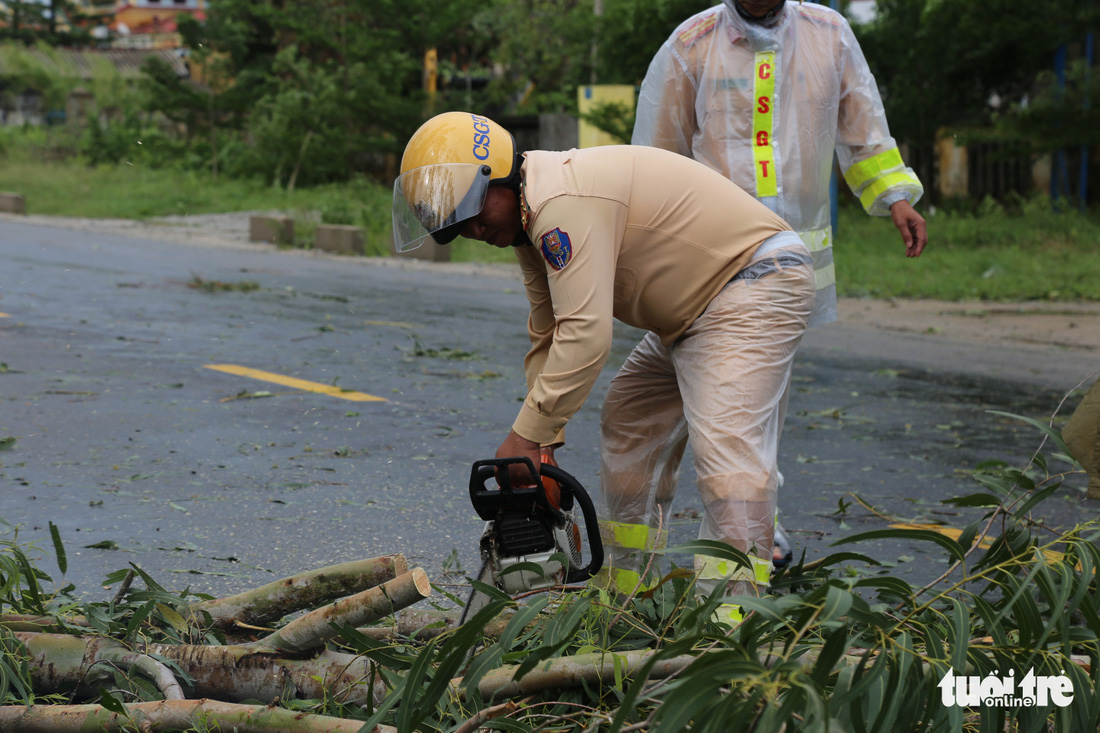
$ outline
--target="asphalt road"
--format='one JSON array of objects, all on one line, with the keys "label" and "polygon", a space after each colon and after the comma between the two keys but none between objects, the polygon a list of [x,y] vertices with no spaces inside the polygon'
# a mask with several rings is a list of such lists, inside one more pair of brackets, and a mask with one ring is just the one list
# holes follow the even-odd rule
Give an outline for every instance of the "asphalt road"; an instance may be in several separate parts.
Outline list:
[{"label": "asphalt road", "polygon": [[[476,569],[480,523],[469,506],[466,490],[471,461],[492,455],[514,418],[523,394],[526,301],[514,270],[375,261],[250,245],[208,246],[26,224],[0,219],[0,508],[10,539],[37,545],[42,569],[86,595],[100,598],[106,573],[136,564],[171,589],[226,594],[323,565],[401,551],[442,584],[458,584]],[[780,466],[788,480],[779,500],[786,527],[810,559],[837,550],[829,544],[853,533],[905,521],[962,526],[975,517],[941,501],[980,490],[970,472],[980,462],[997,458],[1022,467],[1040,441],[1038,430],[990,409],[1047,419],[1074,385],[1072,373],[1045,371],[1039,363],[993,378],[981,363],[1020,359],[1017,353],[977,345],[938,357],[931,342],[828,326],[808,335],[798,360]],[[573,421],[559,462],[597,493],[597,421],[602,390],[640,332],[618,328],[612,357],[590,400]],[[888,564],[885,570],[919,584],[947,567],[942,553],[927,544],[880,542],[854,547]],[[1075,476],[1039,510],[1051,526],[1068,526],[1096,513]],[[693,538],[702,509],[687,465],[674,508],[673,542]],[[63,577],[53,559],[48,526],[58,526],[69,560]],[[305,386],[267,380],[305,379]]]}]

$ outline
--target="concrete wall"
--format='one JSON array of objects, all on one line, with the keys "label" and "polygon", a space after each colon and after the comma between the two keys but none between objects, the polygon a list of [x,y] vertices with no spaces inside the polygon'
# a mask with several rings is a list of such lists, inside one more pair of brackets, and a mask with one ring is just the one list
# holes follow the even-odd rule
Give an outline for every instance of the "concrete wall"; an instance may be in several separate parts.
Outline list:
[{"label": "concrete wall", "polygon": [[363,255],[365,251],[365,242],[363,232],[359,227],[342,225],[318,225],[315,232],[314,249],[344,254],[354,254]]},{"label": "concrete wall", "polygon": [[295,244],[294,231],[294,222],[292,218],[283,217],[251,216],[249,240],[256,242],[266,242],[286,246]]},{"label": "concrete wall", "polygon": [[21,194],[0,192],[0,213],[25,214],[25,199]]}]

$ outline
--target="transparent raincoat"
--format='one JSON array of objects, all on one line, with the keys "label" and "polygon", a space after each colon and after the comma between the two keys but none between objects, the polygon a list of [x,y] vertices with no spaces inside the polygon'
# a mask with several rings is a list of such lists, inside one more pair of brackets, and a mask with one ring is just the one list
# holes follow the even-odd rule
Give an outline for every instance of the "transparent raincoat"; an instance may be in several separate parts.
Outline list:
[{"label": "transparent raincoat", "polygon": [[848,22],[838,13],[817,4],[789,2],[769,25],[745,22],[727,0],[682,22],[656,54],[641,87],[632,143],[670,149],[700,161],[727,176],[787,221],[799,234],[814,255],[816,297],[813,324],[835,320],[836,298],[830,219],[829,186],[834,148],[846,181],[870,215],[888,215],[890,205],[904,198],[915,204],[924,190],[917,176],[904,163],[889,131],[877,85]]}]

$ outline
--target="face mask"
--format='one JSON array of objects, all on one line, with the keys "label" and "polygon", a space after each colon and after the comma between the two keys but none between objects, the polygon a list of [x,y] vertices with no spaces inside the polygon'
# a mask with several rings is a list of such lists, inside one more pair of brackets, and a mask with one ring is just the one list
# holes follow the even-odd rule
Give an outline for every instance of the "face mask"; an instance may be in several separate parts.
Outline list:
[{"label": "face mask", "polygon": [[786,0],[783,0],[763,16],[753,16],[744,8],[738,0],[732,0],[732,4],[737,14],[749,23],[767,25],[771,25],[782,11],[784,9]]}]

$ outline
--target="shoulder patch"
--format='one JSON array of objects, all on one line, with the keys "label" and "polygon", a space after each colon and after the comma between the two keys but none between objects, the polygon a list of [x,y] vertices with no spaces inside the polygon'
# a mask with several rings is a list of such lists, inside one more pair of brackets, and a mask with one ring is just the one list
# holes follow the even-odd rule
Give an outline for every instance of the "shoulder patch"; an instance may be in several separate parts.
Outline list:
[{"label": "shoulder patch", "polygon": [[540,238],[540,249],[543,256],[555,271],[561,271],[570,261],[573,253],[570,239],[567,233],[557,227]]},{"label": "shoulder patch", "polygon": [[698,40],[713,30],[717,22],[718,13],[710,13],[699,19],[680,32],[677,36],[679,42],[683,44],[685,48],[689,48]]}]

